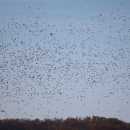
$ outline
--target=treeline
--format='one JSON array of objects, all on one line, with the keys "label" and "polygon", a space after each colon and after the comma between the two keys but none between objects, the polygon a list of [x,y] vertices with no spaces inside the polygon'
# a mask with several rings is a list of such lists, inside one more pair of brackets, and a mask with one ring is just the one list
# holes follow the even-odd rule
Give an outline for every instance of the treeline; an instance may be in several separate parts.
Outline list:
[{"label": "treeline", "polygon": [[93,116],[92,118],[90,117],[86,117],[82,119],[83,118],[70,118],[70,117],[64,120],[62,118],[58,119],[59,118],[49,119],[40,120],[38,119],[33,120],[27,119],[6,119],[0,120],[0,130],[130,130],[130,123],[128,123],[121,121],[116,118],[107,118],[103,117]]}]

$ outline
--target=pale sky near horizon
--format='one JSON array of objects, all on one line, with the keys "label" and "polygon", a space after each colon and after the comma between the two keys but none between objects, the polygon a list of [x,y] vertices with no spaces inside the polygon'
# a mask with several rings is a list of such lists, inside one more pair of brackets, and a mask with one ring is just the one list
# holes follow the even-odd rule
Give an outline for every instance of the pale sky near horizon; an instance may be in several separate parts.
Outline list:
[{"label": "pale sky near horizon", "polygon": [[80,0],[0,0],[0,119],[11,118],[26,118],[33,119],[37,118],[41,119],[58,117],[59,118],[94,116],[113,117],[130,123],[130,40],[130,1],[128,0]]}]

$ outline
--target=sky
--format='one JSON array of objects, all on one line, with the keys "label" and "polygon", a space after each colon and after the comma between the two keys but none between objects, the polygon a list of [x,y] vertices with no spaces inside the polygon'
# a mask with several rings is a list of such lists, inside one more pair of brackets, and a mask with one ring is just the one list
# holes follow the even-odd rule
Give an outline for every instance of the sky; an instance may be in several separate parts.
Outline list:
[{"label": "sky", "polygon": [[130,122],[130,40],[130,1],[128,0],[80,0],[0,0],[0,119],[13,118],[20,118],[33,119],[38,118],[42,120],[46,118],[56,118],[79,117],[83,118],[87,116],[93,117],[93,115],[113,118],[117,118],[126,122]]}]

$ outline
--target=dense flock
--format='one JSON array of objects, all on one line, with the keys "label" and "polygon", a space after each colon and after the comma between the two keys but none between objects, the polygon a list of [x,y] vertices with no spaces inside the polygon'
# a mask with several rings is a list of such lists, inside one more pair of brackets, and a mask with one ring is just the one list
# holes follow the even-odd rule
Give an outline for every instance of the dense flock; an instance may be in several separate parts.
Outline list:
[{"label": "dense flock", "polygon": [[[124,113],[130,105],[130,60],[130,45],[129,41],[130,37],[130,27],[128,23],[130,22],[130,17],[125,14],[126,11],[122,12],[117,9],[110,10],[108,16],[105,16],[104,12],[90,16],[89,21],[76,21],[65,18],[64,22],[59,19],[50,19],[43,3],[35,3],[34,8],[29,5],[24,8],[27,16],[23,18],[20,14],[16,18],[14,11],[8,20],[4,19],[0,19],[0,114],[3,118],[18,117],[34,118],[41,115],[44,118],[67,115],[74,116],[73,111],[80,115],[80,111],[76,111],[80,105],[82,112],[85,108],[84,115],[88,111],[91,115],[108,113],[113,110],[113,105],[118,106],[113,116],[118,117],[123,114],[128,117],[130,113]],[[65,10],[69,12],[69,6],[75,6],[75,4],[68,1],[68,6]],[[34,11],[43,12],[44,18]],[[72,11],[78,14],[82,8]],[[90,7],[88,10],[91,13],[94,9]],[[63,15],[60,11],[57,15]],[[122,2],[120,5],[125,6]],[[8,4],[4,7],[8,7]]]}]

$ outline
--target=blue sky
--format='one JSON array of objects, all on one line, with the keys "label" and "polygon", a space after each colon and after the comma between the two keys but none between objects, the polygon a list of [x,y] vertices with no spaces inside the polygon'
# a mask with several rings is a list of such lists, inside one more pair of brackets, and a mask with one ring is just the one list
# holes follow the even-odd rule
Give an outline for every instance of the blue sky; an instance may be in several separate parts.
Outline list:
[{"label": "blue sky", "polygon": [[[37,118],[41,119],[58,117],[59,118],[76,117],[95,116],[113,117],[118,118],[124,121],[130,122],[130,116],[129,112],[130,108],[130,60],[130,24],[129,26],[130,18],[130,4],[129,0],[117,0],[113,1],[95,0],[67,0],[16,0],[0,0],[0,36],[1,40],[0,45],[0,96],[0,114],[1,119],[8,118],[28,118],[33,119]],[[6,112],[2,112],[3,109]]]}]

